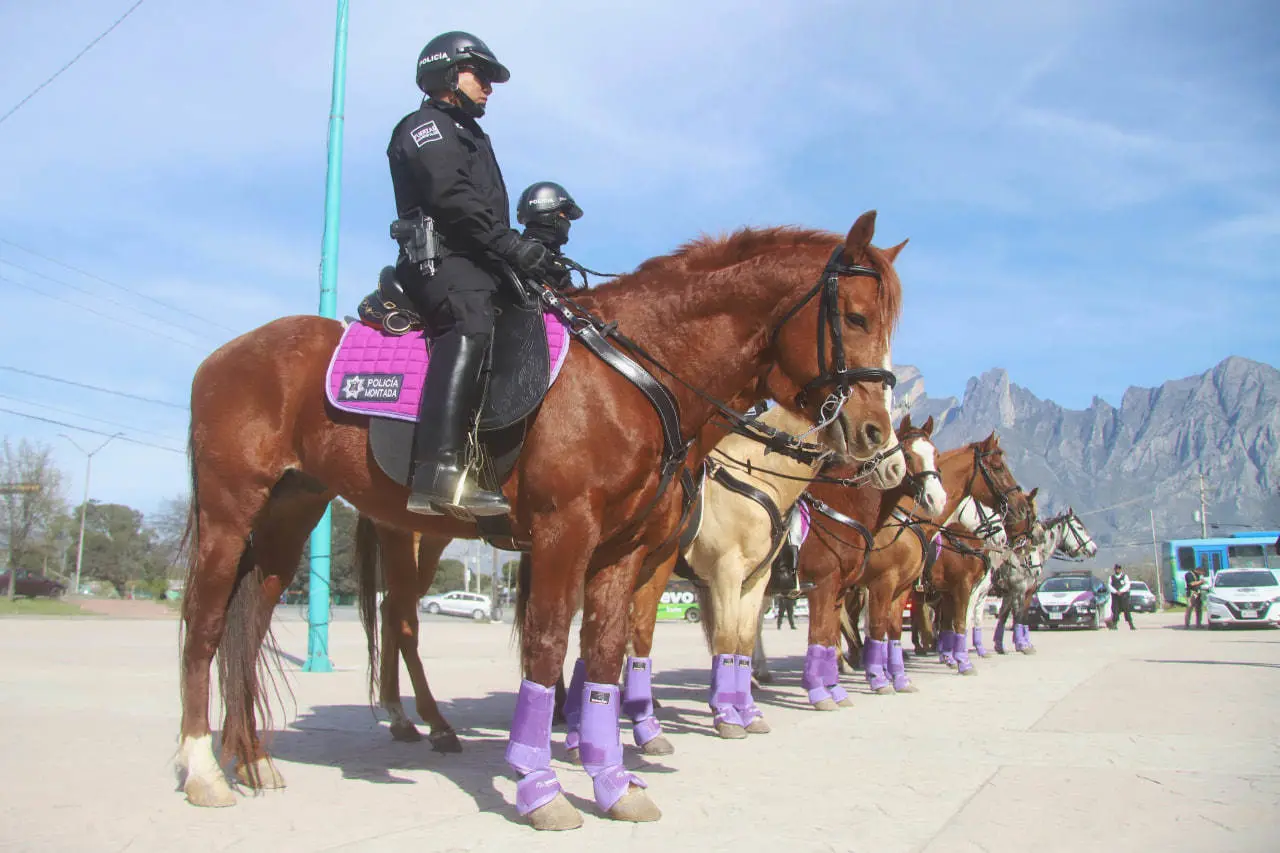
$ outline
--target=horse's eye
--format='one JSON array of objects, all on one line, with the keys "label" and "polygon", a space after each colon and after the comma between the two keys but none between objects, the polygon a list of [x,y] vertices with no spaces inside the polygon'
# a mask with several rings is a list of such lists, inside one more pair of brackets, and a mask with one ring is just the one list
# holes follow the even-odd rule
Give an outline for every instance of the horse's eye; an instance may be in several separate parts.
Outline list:
[{"label": "horse's eye", "polygon": [[857,313],[850,313],[845,315],[845,321],[849,326],[859,328],[865,331],[868,327],[867,319],[864,315]]}]

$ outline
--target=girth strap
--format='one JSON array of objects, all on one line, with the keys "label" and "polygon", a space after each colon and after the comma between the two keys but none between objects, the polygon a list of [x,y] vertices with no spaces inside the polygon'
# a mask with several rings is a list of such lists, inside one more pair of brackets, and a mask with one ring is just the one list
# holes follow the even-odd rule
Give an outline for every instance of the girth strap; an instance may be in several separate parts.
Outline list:
[{"label": "girth strap", "polygon": [[919,589],[931,598],[937,594],[933,586],[931,571],[937,558],[937,550],[933,545],[932,541],[921,528],[915,519],[895,507],[892,513],[892,517],[899,521],[901,528],[908,529],[915,535],[919,542],[923,557]]},{"label": "girth strap", "polygon": [[751,485],[732,476],[724,467],[713,460],[709,460],[708,465],[711,478],[732,492],[755,502],[765,510],[770,520],[771,545],[767,556],[749,573],[744,577],[743,584],[744,588],[755,579],[775,559],[783,544],[788,530],[781,513],[774,501],[767,494]]},{"label": "girth strap", "polygon": [[[863,558],[857,574],[859,578],[864,577],[874,545],[874,536],[868,528],[855,519],[833,508],[806,492],[801,499],[809,504],[811,509],[844,526],[851,528],[863,538],[865,544]],[[842,591],[847,590],[853,583],[843,585]]]}]

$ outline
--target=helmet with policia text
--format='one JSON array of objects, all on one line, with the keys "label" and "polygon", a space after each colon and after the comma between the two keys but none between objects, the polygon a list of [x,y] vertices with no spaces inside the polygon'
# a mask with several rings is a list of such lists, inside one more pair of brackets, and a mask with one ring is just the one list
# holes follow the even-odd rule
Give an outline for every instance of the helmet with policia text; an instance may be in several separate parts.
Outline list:
[{"label": "helmet with policia text", "polygon": [[510,78],[510,72],[496,57],[484,42],[469,33],[458,31],[451,31],[437,36],[428,42],[419,55],[416,76],[417,85],[425,93],[436,91],[455,91],[457,83],[457,66],[462,65],[472,66],[492,83],[506,83]]},{"label": "helmet with policia text", "polygon": [[566,190],[556,182],[542,181],[531,185],[522,192],[516,206],[517,221],[521,224],[526,224],[532,221],[540,214],[553,214],[563,212],[567,219],[576,220],[582,216],[583,212]]}]

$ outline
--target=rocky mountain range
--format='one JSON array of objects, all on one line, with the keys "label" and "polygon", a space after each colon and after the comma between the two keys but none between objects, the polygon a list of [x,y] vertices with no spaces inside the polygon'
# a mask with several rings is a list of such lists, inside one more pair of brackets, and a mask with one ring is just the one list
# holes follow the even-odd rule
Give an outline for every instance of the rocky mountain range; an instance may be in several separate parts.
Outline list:
[{"label": "rocky mountain range", "polygon": [[1200,472],[1204,485],[1211,536],[1223,536],[1246,528],[1280,530],[1280,372],[1272,366],[1232,356],[1202,375],[1169,381],[1156,388],[1129,387],[1118,409],[1098,397],[1086,410],[1069,410],[1012,382],[1006,370],[996,368],[968,381],[963,399],[928,397],[921,372],[910,366],[896,366],[895,418],[909,412],[917,425],[931,415],[935,418],[934,444],[943,449],[955,448],[996,431],[1014,473],[1024,488],[1039,487],[1038,505],[1044,517],[1072,507],[1080,514],[1102,548],[1094,565],[1107,566],[1116,561],[1152,562],[1152,511],[1158,539],[1200,536],[1202,526],[1193,516],[1200,507]]}]

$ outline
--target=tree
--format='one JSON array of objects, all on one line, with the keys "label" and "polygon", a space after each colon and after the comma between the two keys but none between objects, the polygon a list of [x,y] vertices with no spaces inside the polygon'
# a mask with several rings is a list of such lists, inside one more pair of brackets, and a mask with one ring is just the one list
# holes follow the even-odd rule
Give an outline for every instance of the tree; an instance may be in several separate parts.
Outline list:
[{"label": "tree", "polygon": [[34,444],[22,439],[16,447],[6,438],[3,444],[3,457],[0,461],[0,480],[7,484],[30,484],[38,487],[33,491],[3,495],[0,505],[0,531],[6,536],[7,564],[10,571],[10,582],[7,594],[12,598],[16,569],[20,567],[34,568],[36,564],[42,565],[49,555],[47,536],[64,507],[62,492],[64,476],[52,461],[52,452],[49,446]]},{"label": "tree", "polygon": [[465,581],[465,571],[464,564],[456,559],[448,558],[440,561],[433,581],[429,589],[429,593],[444,593],[462,589]]},{"label": "tree", "polygon": [[[352,596],[358,594],[358,580],[355,547],[355,533],[359,515],[351,505],[341,500],[335,500],[332,504],[332,527],[330,549],[330,589],[331,601],[339,597]],[[291,590],[297,590],[305,600],[309,595],[310,571],[310,540],[307,541]]]},{"label": "tree", "polygon": [[85,513],[85,536],[82,575],[111,583],[121,595],[125,595],[131,584],[151,584],[165,578],[168,566],[163,549],[158,545],[156,532],[145,525],[143,513],[130,507],[118,504],[101,504],[90,500]]},{"label": "tree", "polygon": [[175,496],[163,501],[159,510],[148,521],[155,532],[157,548],[164,559],[172,577],[181,577],[184,569],[178,565],[181,555],[180,551],[186,530],[190,508],[190,501],[188,496]]}]

